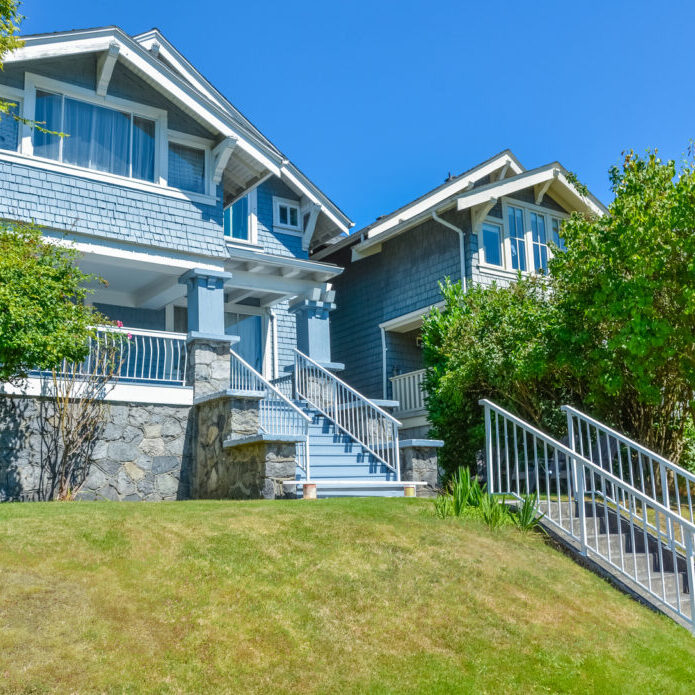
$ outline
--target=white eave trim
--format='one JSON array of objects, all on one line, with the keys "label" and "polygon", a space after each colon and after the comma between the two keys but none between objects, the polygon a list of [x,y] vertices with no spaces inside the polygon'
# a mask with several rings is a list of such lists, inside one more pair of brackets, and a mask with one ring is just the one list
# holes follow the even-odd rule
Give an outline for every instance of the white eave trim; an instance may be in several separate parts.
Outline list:
[{"label": "white eave trim", "polygon": [[501,182],[495,182],[457,197],[457,210],[461,211],[489,203],[492,198],[497,199],[531,187],[540,186],[544,189],[543,193],[555,186],[561,186],[562,196],[577,209],[581,209],[600,215],[604,214],[605,210],[590,198],[581,195],[573,185],[567,179],[560,165],[556,163],[539,169],[523,173]]}]

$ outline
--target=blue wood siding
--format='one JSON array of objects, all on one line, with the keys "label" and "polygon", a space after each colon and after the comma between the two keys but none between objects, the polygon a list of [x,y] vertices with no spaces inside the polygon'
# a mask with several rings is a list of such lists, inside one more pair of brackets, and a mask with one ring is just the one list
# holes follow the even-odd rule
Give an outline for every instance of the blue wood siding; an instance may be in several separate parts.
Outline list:
[{"label": "blue wood siding", "polygon": [[301,236],[281,233],[273,231],[273,196],[294,200],[298,200],[298,196],[278,178],[272,177],[257,188],[258,243],[266,252],[281,256],[299,258],[308,258],[308,252],[302,249]]}]

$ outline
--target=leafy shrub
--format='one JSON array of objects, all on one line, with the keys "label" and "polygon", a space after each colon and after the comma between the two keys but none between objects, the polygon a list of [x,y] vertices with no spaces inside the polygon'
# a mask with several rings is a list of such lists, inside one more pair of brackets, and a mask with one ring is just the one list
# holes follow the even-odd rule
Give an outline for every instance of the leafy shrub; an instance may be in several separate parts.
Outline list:
[{"label": "leafy shrub", "polygon": [[526,495],[522,497],[522,501],[511,514],[511,518],[516,527],[524,533],[539,528],[540,522],[544,515],[537,511],[538,497],[531,495]]}]

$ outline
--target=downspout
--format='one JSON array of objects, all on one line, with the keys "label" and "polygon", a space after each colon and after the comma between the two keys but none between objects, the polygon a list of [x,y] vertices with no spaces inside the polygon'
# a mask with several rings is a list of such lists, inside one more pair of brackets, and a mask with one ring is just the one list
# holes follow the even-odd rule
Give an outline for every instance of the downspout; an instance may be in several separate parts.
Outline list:
[{"label": "downspout", "polygon": [[382,351],[382,398],[387,401],[387,352],[386,341],[385,328],[380,326],[381,337]]},{"label": "downspout", "polygon": [[433,220],[454,231],[458,234],[459,238],[460,271],[461,275],[461,280],[463,292],[467,293],[467,288],[465,258],[465,232],[451,223],[443,219],[437,215],[436,211],[434,211],[430,214]]}]

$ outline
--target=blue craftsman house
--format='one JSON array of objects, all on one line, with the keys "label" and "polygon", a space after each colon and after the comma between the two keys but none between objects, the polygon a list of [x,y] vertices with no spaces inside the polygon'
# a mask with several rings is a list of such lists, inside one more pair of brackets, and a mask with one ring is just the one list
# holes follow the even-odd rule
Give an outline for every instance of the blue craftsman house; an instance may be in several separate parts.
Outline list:
[{"label": "blue craftsman house", "polygon": [[332,241],[312,253],[312,259],[335,263],[345,269],[333,284],[340,300],[332,318],[332,348],[335,359],[346,364],[343,378],[370,397],[398,401],[394,414],[403,422],[402,437],[422,437],[429,431],[422,388],[424,369],[420,337],[423,316],[442,301],[438,284],[447,277],[463,284],[507,284],[521,273],[543,272],[553,248],[562,248],[561,223],[572,211],[602,214],[606,209],[592,194],[584,195],[575,188],[567,171],[557,161],[528,171],[508,149],[439,186],[355,233]]},{"label": "blue craftsman house", "polygon": [[[188,62],[157,29],[131,37],[115,26],[25,37],[25,46],[8,55],[0,75],[0,98],[13,102],[13,113],[68,136],[43,133],[10,116],[0,120],[0,217],[6,221],[35,221],[53,243],[71,245],[81,253],[80,268],[106,279],[89,298],[102,314],[123,324],[123,330],[100,329],[91,351],[117,343],[121,359],[117,382],[105,397],[111,402],[109,420],[91,455],[92,464],[84,481],[75,481],[84,497],[118,499],[299,495],[305,482],[317,483],[320,494],[404,494],[400,469],[397,421],[385,409],[342,382],[330,352],[329,318],[335,306],[334,283],[343,269],[332,262],[311,258],[312,251],[348,233],[351,223],[347,216]],[[40,408],[50,394],[44,377],[37,373],[20,388],[5,386],[0,401],[0,418],[4,436],[0,453],[0,499],[33,499],[45,497]],[[88,375],[94,361],[75,367]]]}]

